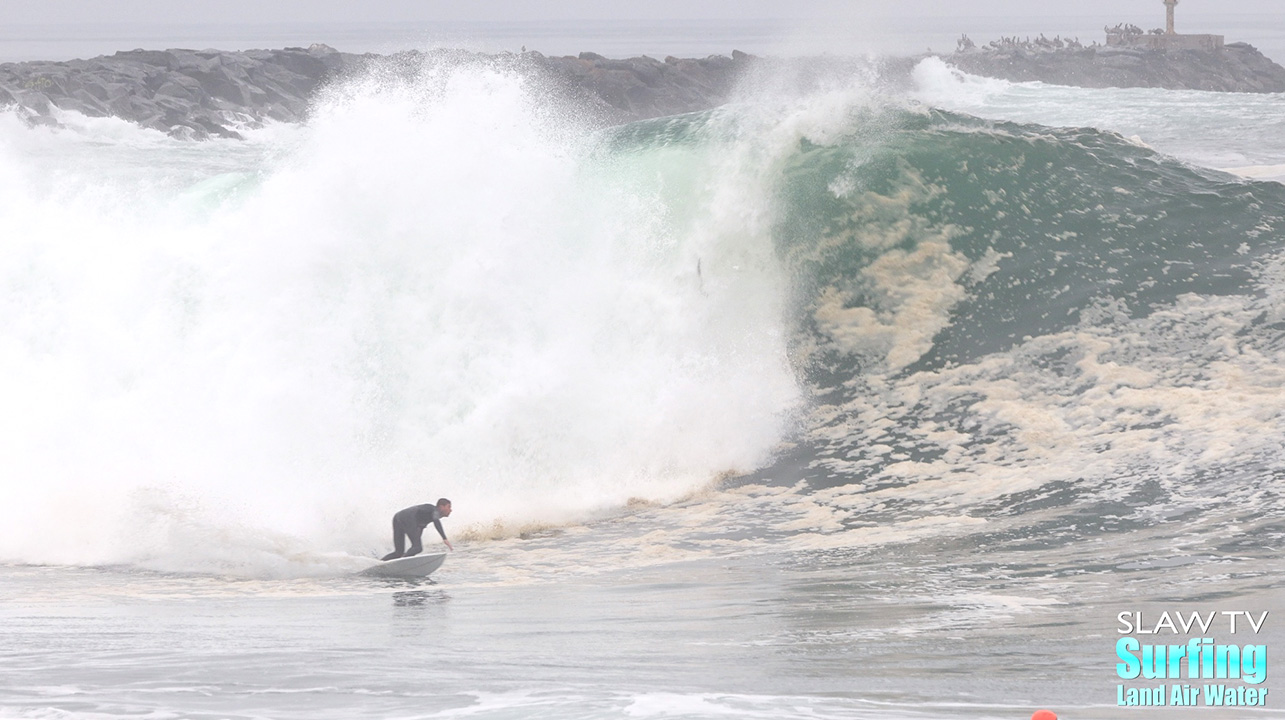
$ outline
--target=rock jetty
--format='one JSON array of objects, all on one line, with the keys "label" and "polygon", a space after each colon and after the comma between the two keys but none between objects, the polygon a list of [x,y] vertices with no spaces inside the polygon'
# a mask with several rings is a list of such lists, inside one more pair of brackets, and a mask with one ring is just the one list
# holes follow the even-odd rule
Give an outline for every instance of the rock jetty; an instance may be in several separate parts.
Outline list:
[{"label": "rock jetty", "polygon": [[[740,53],[696,59],[638,57],[612,60],[587,51],[578,56],[548,57],[536,52],[488,55],[458,50],[412,51],[387,56],[343,53],[322,44],[306,48],[229,52],[213,50],[136,50],[84,60],[0,64],[0,107],[14,107],[32,125],[57,125],[59,111],[75,111],[90,116],[114,116],[182,138],[239,137],[238,129],[270,121],[297,122],[305,120],[320,89],[369,72],[410,81],[442,64],[487,63],[528,74],[552,97],[568,100],[593,124],[608,125],[707,109],[728,102],[739,79],[754,65],[784,69],[799,83],[838,73],[848,77],[859,71],[867,82],[905,83],[919,58],[886,58],[870,63],[829,58],[771,61]],[[1011,80],[1095,87],[1151,87],[1242,92],[1285,92],[1285,70],[1248,45],[1234,42],[1216,50],[1158,50],[1082,45],[1077,41],[1004,39],[979,48],[963,37],[956,53],[939,56],[965,72]]]},{"label": "rock jetty", "polygon": [[1266,93],[1285,92],[1285,69],[1246,43],[1232,43],[1213,50],[1162,50],[1094,45],[1085,46],[1076,41],[1038,39],[1021,41],[1009,37],[978,48],[966,36],[955,53],[938,56],[959,69],[972,74],[1015,81],[1038,81],[1053,84],[1095,88],[1115,87],[1132,88],[1138,87],[1233,92]]},{"label": "rock jetty", "polygon": [[575,57],[549,57],[533,52],[489,56],[456,50],[400,53],[388,56],[342,53],[322,44],[306,48],[230,52],[211,50],[136,50],[84,60],[0,64],[0,107],[15,105],[30,124],[57,124],[57,110],[80,112],[89,116],[114,116],[182,138],[238,137],[237,128],[269,121],[297,122],[305,119],[314,96],[323,85],[376,69],[383,73],[412,79],[436,63],[492,62],[536,76],[554,93],[577,101],[596,123],[613,124],[710,108],[726,101],[738,76],[752,59],[743,53],[699,59],[653,59],[648,56],[614,61],[589,52]]}]

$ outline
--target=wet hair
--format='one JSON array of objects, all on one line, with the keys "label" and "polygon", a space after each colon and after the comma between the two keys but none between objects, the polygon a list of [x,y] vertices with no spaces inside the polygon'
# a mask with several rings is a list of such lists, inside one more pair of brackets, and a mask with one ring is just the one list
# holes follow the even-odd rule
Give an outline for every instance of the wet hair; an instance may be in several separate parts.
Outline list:
[{"label": "wet hair", "polygon": [[446,498],[439,498],[436,503],[436,507],[440,507],[444,505],[450,505],[452,504],[450,500]]}]

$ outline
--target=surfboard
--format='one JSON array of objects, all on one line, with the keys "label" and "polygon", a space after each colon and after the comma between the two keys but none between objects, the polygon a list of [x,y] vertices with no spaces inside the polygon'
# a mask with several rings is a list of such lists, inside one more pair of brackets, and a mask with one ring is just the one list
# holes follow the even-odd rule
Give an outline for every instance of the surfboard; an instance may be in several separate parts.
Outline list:
[{"label": "surfboard", "polygon": [[365,576],[395,578],[418,578],[427,576],[439,568],[444,562],[447,553],[417,555],[380,562],[357,573]]}]

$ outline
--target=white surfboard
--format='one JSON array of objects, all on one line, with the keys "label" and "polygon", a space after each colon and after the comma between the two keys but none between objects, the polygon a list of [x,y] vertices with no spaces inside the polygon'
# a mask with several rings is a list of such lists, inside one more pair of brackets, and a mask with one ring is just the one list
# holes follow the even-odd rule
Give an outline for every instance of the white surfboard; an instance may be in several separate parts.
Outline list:
[{"label": "white surfboard", "polygon": [[445,560],[446,552],[436,554],[425,554],[395,559],[388,561],[382,561],[363,570],[358,574],[367,576],[397,578],[418,578],[427,576],[439,568]]}]

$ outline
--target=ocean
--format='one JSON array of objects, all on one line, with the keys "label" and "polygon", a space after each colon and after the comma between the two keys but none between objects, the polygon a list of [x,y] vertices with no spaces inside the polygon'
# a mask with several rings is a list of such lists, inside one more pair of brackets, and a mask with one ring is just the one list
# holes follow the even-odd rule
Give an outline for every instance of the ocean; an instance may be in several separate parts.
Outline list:
[{"label": "ocean", "polygon": [[[907,90],[888,90],[859,73],[813,78],[767,70],[746,80],[726,107],[603,130],[500,63],[429,67],[416,85],[375,73],[323,92],[308,123],[245,128],[245,140],[182,141],[114,119],[62,114],[60,128],[29,127],[10,109],[0,122],[0,718],[481,718],[1023,718],[1044,707],[1066,718],[1265,718],[1285,716],[1270,692],[1261,706],[1160,707],[1126,707],[1127,692],[1158,686],[1272,688],[1269,658],[1283,646],[1285,503],[1285,96],[1154,90],[1093,90],[976,78],[926,59]],[[391,514],[445,495],[455,506],[444,526],[457,548],[429,581],[389,581],[354,575],[390,549]],[[1236,649],[1241,664],[1157,663],[1153,655],[1204,638]],[[1129,676],[1126,637],[1141,641],[1142,676]],[[1280,36],[1280,18],[1265,18],[1258,29]]]}]

